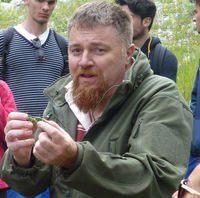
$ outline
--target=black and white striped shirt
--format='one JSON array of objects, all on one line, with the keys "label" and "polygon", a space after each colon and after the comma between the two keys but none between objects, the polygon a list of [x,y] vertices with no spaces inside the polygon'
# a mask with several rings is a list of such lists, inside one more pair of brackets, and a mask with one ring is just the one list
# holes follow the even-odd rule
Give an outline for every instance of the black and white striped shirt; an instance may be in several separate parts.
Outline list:
[{"label": "black and white striped shirt", "polygon": [[[47,104],[47,98],[44,96],[43,91],[46,87],[53,83],[56,79],[60,77],[64,68],[63,57],[60,50],[59,46],[58,46],[53,32],[50,28],[49,34],[46,40],[42,45],[42,49],[44,54],[44,60],[38,60],[38,56],[39,50],[28,40],[20,34],[15,30],[13,37],[9,45],[9,53],[6,59],[7,71],[5,79],[10,88],[13,92],[17,107],[19,111],[28,113],[33,116],[41,116],[43,111]],[[2,52],[3,38],[2,34],[0,34],[0,53]],[[2,65],[0,62],[0,72],[2,69]],[[3,79],[1,72],[0,74],[0,79]]]}]

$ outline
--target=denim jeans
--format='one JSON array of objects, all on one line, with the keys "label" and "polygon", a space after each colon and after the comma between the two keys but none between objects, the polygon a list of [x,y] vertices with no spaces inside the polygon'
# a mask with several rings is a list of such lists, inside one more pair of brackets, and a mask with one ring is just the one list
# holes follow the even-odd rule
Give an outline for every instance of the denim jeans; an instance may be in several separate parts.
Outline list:
[{"label": "denim jeans", "polygon": [[[12,189],[8,189],[7,192],[7,198],[26,198]],[[49,193],[49,189],[47,189],[47,190],[40,194],[35,197],[36,198],[50,198]]]}]

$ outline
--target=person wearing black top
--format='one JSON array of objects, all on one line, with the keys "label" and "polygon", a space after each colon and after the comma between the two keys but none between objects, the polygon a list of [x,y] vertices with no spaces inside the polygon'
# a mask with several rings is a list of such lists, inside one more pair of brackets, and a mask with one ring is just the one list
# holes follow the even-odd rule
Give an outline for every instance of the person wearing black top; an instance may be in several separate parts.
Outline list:
[{"label": "person wearing black top", "polygon": [[143,53],[145,53],[149,60],[151,67],[155,74],[170,78],[171,79],[176,82],[177,74],[178,62],[176,57],[172,52],[162,45],[160,39],[156,37],[150,36],[150,31],[153,24],[154,18],[156,14],[156,7],[155,3],[151,0],[115,0],[115,2],[121,6],[131,17],[133,20],[133,25],[134,31],[133,38],[133,42],[136,46],[140,48]]}]

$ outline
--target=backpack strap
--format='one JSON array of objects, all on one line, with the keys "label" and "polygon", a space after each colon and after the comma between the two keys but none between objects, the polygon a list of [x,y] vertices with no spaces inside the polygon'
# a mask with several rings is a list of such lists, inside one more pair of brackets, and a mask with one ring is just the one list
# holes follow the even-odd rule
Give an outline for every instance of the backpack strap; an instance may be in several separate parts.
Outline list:
[{"label": "backpack strap", "polygon": [[167,47],[163,46],[159,43],[155,46],[155,50],[154,52],[152,65],[154,66],[154,73],[156,74],[160,74],[161,68],[162,68],[164,56],[167,50]]},{"label": "backpack strap", "polygon": [[67,53],[68,46],[68,42],[64,37],[53,30],[55,37],[57,43],[61,51],[63,57],[64,65],[64,69],[62,73],[62,76],[68,73],[69,73],[68,58],[68,51]]},{"label": "backpack strap", "polygon": [[9,45],[13,37],[14,32],[14,28],[12,27],[10,27],[4,30],[3,31],[3,38],[4,36],[3,44],[3,48],[1,56],[0,54],[1,58],[1,61],[3,66],[2,71],[3,80],[5,80],[5,78],[7,70],[6,62],[6,58],[9,52]]}]

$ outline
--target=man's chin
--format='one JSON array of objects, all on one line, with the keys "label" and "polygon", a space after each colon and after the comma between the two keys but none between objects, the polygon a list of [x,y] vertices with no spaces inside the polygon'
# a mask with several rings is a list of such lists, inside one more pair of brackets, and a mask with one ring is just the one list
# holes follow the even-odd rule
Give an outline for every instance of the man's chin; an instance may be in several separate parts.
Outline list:
[{"label": "man's chin", "polygon": [[90,89],[92,91],[97,89],[97,87],[95,83],[87,82],[80,82],[78,88],[80,90],[86,91],[87,89],[90,93]]}]

